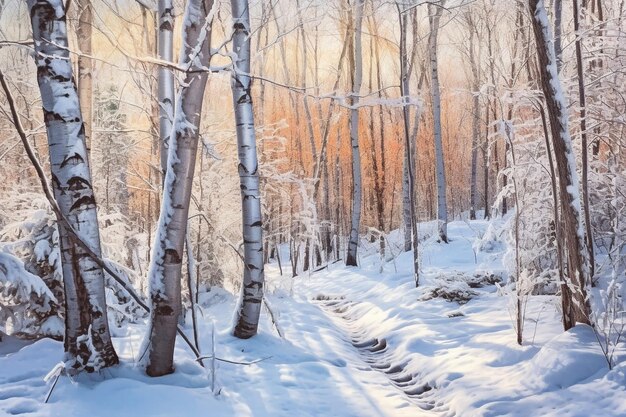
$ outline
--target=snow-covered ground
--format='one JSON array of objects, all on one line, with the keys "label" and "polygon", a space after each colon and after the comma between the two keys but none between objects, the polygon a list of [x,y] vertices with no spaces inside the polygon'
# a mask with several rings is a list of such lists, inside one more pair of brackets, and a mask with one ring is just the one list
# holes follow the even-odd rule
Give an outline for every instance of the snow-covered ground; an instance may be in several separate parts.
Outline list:
[{"label": "snow-covered ground", "polygon": [[[214,322],[217,357],[244,364],[217,362],[215,396],[211,388],[210,361],[200,368],[180,340],[176,352],[177,372],[162,378],[148,378],[133,366],[144,329],[139,324],[119,330],[114,343],[125,364],[76,381],[61,377],[47,405],[42,403],[52,383],[42,379],[62,359],[62,343],[43,339],[27,346],[13,341],[0,343],[0,415],[69,416],[290,416],[358,417],[379,416],[559,416],[626,416],[626,364],[609,371],[592,329],[580,326],[567,333],[562,332],[556,297],[533,297],[527,304],[523,346],[517,346],[513,324],[513,301],[505,288],[492,282],[504,275],[502,261],[505,246],[494,241],[479,248],[475,241],[489,231],[484,221],[469,222],[454,222],[449,225],[450,244],[443,245],[426,236],[432,225],[422,226],[424,237],[420,252],[422,271],[419,288],[414,288],[411,254],[404,253],[385,263],[381,274],[378,254],[361,257],[361,268],[347,268],[337,263],[324,270],[292,279],[280,276],[275,265],[268,266],[268,302],[277,321],[276,327],[264,308],[260,334],[249,340],[238,340],[229,334],[236,299],[228,293],[218,290],[204,296],[200,325],[202,353],[210,354]],[[461,300],[462,304],[437,297],[443,294]]]}]

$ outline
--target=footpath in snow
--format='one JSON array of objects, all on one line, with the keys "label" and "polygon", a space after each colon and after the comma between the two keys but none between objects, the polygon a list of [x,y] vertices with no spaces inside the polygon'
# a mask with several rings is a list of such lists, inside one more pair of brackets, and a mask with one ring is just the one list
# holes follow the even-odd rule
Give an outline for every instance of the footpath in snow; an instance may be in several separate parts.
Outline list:
[{"label": "footpath in snow", "polygon": [[124,364],[97,376],[74,381],[61,377],[48,404],[42,403],[51,385],[42,379],[62,358],[62,343],[44,339],[26,346],[16,342],[0,343],[0,415],[55,416],[213,416],[322,417],[485,416],[626,417],[626,365],[609,371],[593,332],[587,327],[578,327],[567,333],[562,332],[556,297],[534,296],[527,307],[523,346],[517,346],[513,324],[512,298],[497,281],[505,276],[502,261],[504,245],[494,242],[486,252],[476,250],[476,240],[488,232],[485,221],[450,223],[450,244],[445,245],[427,237],[429,228],[425,226],[420,255],[422,270],[420,288],[414,288],[411,253],[403,253],[385,264],[381,274],[378,254],[362,257],[360,268],[347,268],[337,263],[325,270],[295,278],[281,277],[273,265],[268,266],[268,302],[278,323],[275,327],[265,309],[260,334],[250,340],[240,341],[229,334],[236,298],[227,292],[214,290],[202,298],[203,312],[200,316],[201,348],[206,355],[211,351],[212,328],[215,324],[216,356],[233,361],[251,365],[217,362],[215,396],[211,390],[210,362],[202,369],[180,341],[177,345],[175,374],[160,378],[147,378],[133,365],[145,329],[141,324],[119,329],[114,341]]}]

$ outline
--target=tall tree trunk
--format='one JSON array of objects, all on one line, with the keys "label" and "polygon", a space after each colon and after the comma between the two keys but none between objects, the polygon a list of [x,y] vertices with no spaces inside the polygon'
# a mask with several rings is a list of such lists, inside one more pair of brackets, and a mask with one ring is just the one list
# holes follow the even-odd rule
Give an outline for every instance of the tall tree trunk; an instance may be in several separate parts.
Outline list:
[{"label": "tall tree trunk", "polygon": [[560,72],[562,65],[562,0],[554,0],[554,45],[556,57],[557,70]]},{"label": "tall tree trunk", "polygon": [[471,14],[467,14],[467,21],[470,33],[469,38],[469,57],[472,75],[472,138],[471,161],[470,188],[470,209],[469,216],[470,220],[476,220],[477,179],[478,139],[479,141],[480,118],[479,95],[479,88],[480,81],[478,67],[475,55],[474,48],[476,29]]},{"label": "tall tree trunk", "polygon": [[186,69],[184,81],[178,95],[173,127],[169,141],[168,159],[160,215],[154,244],[149,276],[151,311],[150,326],[143,351],[147,350],[147,375],[158,376],[173,372],[173,356],[178,320],[181,309],[181,273],[183,256],[199,134],[204,91],[208,74],[200,69],[209,66],[213,0],[189,0],[186,7],[183,25],[183,49],[180,65]]},{"label": "tall tree trunk", "polygon": [[589,277],[589,272],[586,258],[587,252],[585,247],[578,178],[575,159],[568,125],[567,104],[564,97],[556,66],[556,57],[546,11],[542,0],[530,0],[528,2],[535,38],[542,86],[547,106],[552,134],[552,144],[559,180],[559,190],[563,223],[563,235],[567,257],[569,286],[572,294],[572,298],[569,311],[562,312],[570,318],[567,322],[573,324],[577,322],[590,324],[590,307],[588,303],[586,288]]},{"label": "tall tree trunk", "polygon": [[438,56],[437,52],[439,24],[445,2],[444,0],[438,5],[429,4],[430,34],[428,40],[428,45],[430,57],[432,109],[434,126],[434,142],[436,162],[437,204],[437,214],[438,232],[440,240],[445,243],[448,243],[447,230],[447,209],[446,186],[446,179],[443,150],[441,126],[441,105],[439,81],[438,68]]},{"label": "tall tree trunk", "polygon": [[[51,171],[54,194],[63,215],[78,235],[97,256],[101,253],[96,204],[92,186],[85,140],[85,127],[83,123],[76,86],[73,77],[68,45],[65,10],[61,0],[39,0],[29,2],[37,68],[37,79],[41,93],[44,116],[48,138]],[[76,243],[68,230],[60,225],[59,229],[62,266],[66,301],[65,342],[66,361],[71,361],[70,372],[75,373],[84,370],[89,372],[119,363],[111,339],[107,318],[103,269]]]},{"label": "tall tree trunk", "polygon": [[[407,143],[405,131],[405,140],[403,164],[402,189],[402,212],[404,243],[404,251],[407,252],[412,249],[413,224],[416,220],[414,217],[415,206],[411,207],[411,194],[414,194],[415,164],[414,160],[415,156],[413,142],[410,136]],[[407,57],[408,52],[406,47],[407,23],[406,12],[402,10],[400,4],[396,2],[399,15],[400,32],[401,36],[400,41],[400,48],[399,52],[400,56],[401,71],[400,82],[401,93],[404,102],[403,107],[403,126],[406,128],[410,123],[410,110],[408,101],[410,93],[410,74],[408,66]]]},{"label": "tall tree trunk", "polygon": [[357,254],[359,239],[359,234],[362,203],[362,189],[361,166],[359,143],[359,97],[362,81],[362,43],[361,41],[364,0],[356,0],[354,7],[354,27],[353,52],[350,56],[351,60],[352,78],[351,107],[349,125],[352,154],[352,196],[351,225],[346,262],[347,266],[357,266]]},{"label": "tall tree trunk", "polygon": [[[551,149],[548,128],[546,113],[543,105],[540,104],[539,109],[543,127],[547,158],[549,163],[553,201],[553,214],[555,234],[555,243],[557,254],[557,262],[559,273],[559,279],[562,297],[561,296],[562,307],[562,311],[570,311],[571,293],[564,277],[564,263],[563,259],[561,221],[559,214],[558,193],[558,188],[556,180],[556,173],[554,165],[554,161]],[[562,318],[564,329],[566,330],[576,325],[570,321],[569,315],[563,314]]]},{"label": "tall tree trunk", "polygon": [[263,256],[262,221],[255,131],[251,91],[250,64],[250,22],[248,0],[231,0],[233,23],[233,50],[236,54],[231,82],[239,153],[239,173],[241,190],[244,251],[244,266],[243,289],[233,335],[240,338],[248,338],[254,336],[257,331],[263,295],[264,273]]},{"label": "tall tree trunk", "polygon": [[92,112],[93,106],[93,89],[92,80],[93,64],[91,59],[92,51],[92,26],[93,24],[91,0],[81,0],[77,3],[78,11],[77,40],[78,47],[81,53],[78,58],[78,92],[85,131],[85,139],[87,158],[90,158],[92,142],[93,120]]},{"label": "tall tree trunk", "polygon": [[583,208],[586,237],[586,243],[588,252],[589,268],[589,279],[592,280],[594,275],[595,261],[590,214],[590,207],[588,185],[588,143],[586,121],[586,95],[584,83],[584,73],[582,55],[582,42],[580,30],[579,17],[578,0],[573,0],[574,29],[576,34],[576,39],[575,43],[576,49],[579,100],[580,108],[581,151],[582,157],[582,178]]},{"label": "tall tree trunk", "polygon": [[415,203],[414,168],[412,146],[411,147],[409,96],[409,77],[408,58],[406,36],[407,16],[396,2],[400,23],[400,56],[401,94],[403,98],[404,150],[405,155],[404,164],[408,181],[409,210],[412,241],[414,274],[414,280],[416,287],[419,285],[419,264],[418,245],[417,220],[415,210],[416,205]]},{"label": "tall tree trunk", "polygon": [[[158,90],[159,112],[159,135],[161,172],[164,181],[167,169],[167,164],[169,140],[173,126],[175,93],[174,78],[173,72],[168,68],[162,65],[158,71]],[[172,0],[158,0],[158,58],[164,61],[173,62],[173,38],[174,14]]]}]

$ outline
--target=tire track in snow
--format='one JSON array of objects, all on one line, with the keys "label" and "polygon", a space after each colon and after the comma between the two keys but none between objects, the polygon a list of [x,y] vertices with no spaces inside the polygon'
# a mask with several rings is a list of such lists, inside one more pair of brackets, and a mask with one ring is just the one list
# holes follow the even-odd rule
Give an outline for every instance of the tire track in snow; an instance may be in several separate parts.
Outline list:
[{"label": "tire track in snow", "polygon": [[410,357],[397,358],[397,354],[384,338],[371,337],[367,328],[363,328],[356,323],[355,315],[350,311],[359,303],[342,298],[323,296],[315,297],[314,301],[321,309],[346,335],[346,339],[358,352],[360,357],[369,368],[384,375],[392,386],[402,393],[410,403],[424,411],[429,412],[434,416],[443,417],[451,417],[456,416],[447,405],[436,399],[437,387],[421,380],[419,374],[415,374],[405,369],[410,361]]}]

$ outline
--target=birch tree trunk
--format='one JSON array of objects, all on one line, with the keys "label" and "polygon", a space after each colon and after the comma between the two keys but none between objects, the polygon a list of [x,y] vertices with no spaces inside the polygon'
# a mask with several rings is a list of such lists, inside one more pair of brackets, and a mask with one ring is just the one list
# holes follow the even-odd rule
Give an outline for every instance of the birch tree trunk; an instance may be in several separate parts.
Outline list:
[{"label": "birch tree trunk", "polygon": [[[92,186],[85,140],[85,127],[83,122],[69,54],[65,10],[61,0],[29,0],[28,4],[32,23],[38,84],[41,92],[43,109],[48,139],[53,191],[61,212],[78,235],[97,256],[101,253],[96,204]],[[74,240],[69,231],[64,227],[59,226],[61,256],[66,304],[65,331],[64,343],[67,367],[70,373],[77,373],[83,370],[90,372],[119,363],[111,339],[107,318],[103,270]]]},{"label": "birch tree trunk", "polygon": [[244,272],[241,298],[237,313],[234,335],[239,338],[246,339],[255,335],[257,331],[263,296],[264,273],[263,256],[262,221],[256,141],[251,90],[250,63],[250,23],[248,0],[231,0],[233,24],[233,50],[234,58],[231,84],[237,136],[239,163],[238,169],[239,173],[242,203],[242,216],[244,251]]},{"label": "birch tree trunk", "polygon": [[438,56],[437,52],[439,24],[445,2],[445,0],[442,0],[439,5],[429,4],[429,10],[430,32],[428,40],[428,45],[430,57],[431,75],[431,85],[432,107],[434,127],[434,142],[436,162],[437,198],[437,212],[438,232],[441,242],[448,243],[447,230],[447,209],[446,186],[446,178],[444,162],[442,138],[441,125],[441,107],[440,90],[438,72]]},{"label": "birch tree trunk", "polygon": [[581,152],[582,156],[582,196],[585,230],[586,243],[588,252],[589,268],[589,280],[593,278],[595,266],[595,259],[590,214],[590,209],[588,185],[588,143],[586,113],[586,97],[582,52],[582,42],[580,29],[579,16],[578,0],[573,0],[573,6],[574,28],[576,35],[575,47],[576,53],[580,115]]},{"label": "birch tree trunk", "polygon": [[142,357],[146,358],[146,373],[151,376],[159,376],[173,372],[173,356],[178,320],[181,309],[181,271],[188,216],[196,158],[204,91],[207,80],[207,72],[201,70],[208,67],[210,59],[211,26],[213,15],[213,0],[189,0],[186,7],[183,25],[183,47],[179,66],[186,68],[185,78],[177,97],[174,123],[169,141],[168,159],[158,227],[155,237],[149,275],[151,310],[149,331],[142,350]]},{"label": "birch tree trunk", "polygon": [[[479,90],[480,78],[474,49],[475,43],[476,28],[470,12],[466,17],[469,30],[469,55],[472,77],[472,138],[471,161],[470,190],[470,209],[469,216],[470,220],[476,220],[477,181],[477,172],[478,146],[480,123]],[[485,206],[485,212],[489,209]]]},{"label": "birch tree trunk", "polygon": [[554,45],[556,57],[557,70],[560,72],[562,65],[562,0],[554,0]]},{"label": "birch tree trunk", "polygon": [[[575,156],[572,147],[568,124],[567,105],[561,86],[556,65],[556,57],[548,17],[542,0],[529,0],[528,4],[535,36],[541,81],[549,116],[552,136],[552,146],[558,174],[563,227],[562,231],[567,255],[568,274],[567,279],[572,298],[568,310],[563,310],[565,329],[577,322],[590,324],[590,307],[588,303],[586,288],[589,277],[583,228],[581,202]],[[563,303],[564,308],[569,303]],[[561,297],[568,297],[566,293]]]},{"label": "birch tree trunk", "polygon": [[[417,217],[415,211],[415,193],[414,178],[413,148],[411,145],[409,97],[409,71],[407,45],[407,33],[406,29],[407,23],[407,16],[401,9],[400,5],[395,3],[398,10],[400,25],[400,77],[401,93],[403,100],[404,150],[404,170],[406,173],[406,180],[402,182],[407,185],[408,197],[408,206],[409,218],[404,220],[410,222],[410,233],[413,252],[414,280],[416,287],[419,285],[419,261],[418,248]],[[405,206],[402,212],[406,212]]]},{"label": "birch tree trunk", "polygon": [[93,118],[92,114],[93,102],[93,90],[92,79],[93,65],[90,57],[92,54],[92,26],[93,24],[91,0],[80,0],[77,4],[78,10],[77,41],[78,47],[81,53],[78,57],[78,92],[85,131],[85,140],[87,157],[90,158],[93,124]]},{"label": "birch tree trunk", "polygon": [[361,40],[364,0],[356,0],[354,7],[354,29],[353,54],[351,55],[352,71],[352,86],[350,118],[349,125],[352,153],[352,202],[351,225],[346,262],[347,266],[357,266],[357,254],[359,239],[360,220],[361,216],[362,194],[361,166],[359,144],[359,97],[362,81],[362,44]]},{"label": "birch tree trunk", "polygon": [[[175,94],[174,77],[172,71],[164,66],[160,66],[158,72],[159,127],[160,158],[162,177],[164,180],[166,174],[168,153],[169,139],[171,135],[174,115]],[[173,62],[173,32],[174,20],[172,0],[158,0],[158,58],[164,61]]]},{"label": "birch tree trunk", "polygon": [[407,141],[408,130],[410,123],[410,110],[408,100],[410,93],[410,73],[408,67],[406,42],[407,32],[407,23],[406,12],[402,11],[400,4],[396,1],[396,8],[398,8],[400,29],[400,48],[401,80],[401,93],[404,102],[403,107],[403,118],[405,133],[405,145],[404,150],[405,156],[403,160],[402,195],[402,210],[404,245],[404,252],[410,251],[413,245],[412,239],[413,233],[413,224],[416,220],[414,211],[414,179],[415,165],[414,160],[415,150],[410,136]]}]

